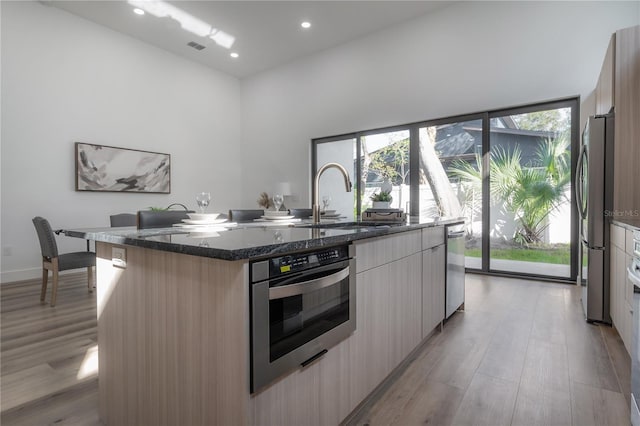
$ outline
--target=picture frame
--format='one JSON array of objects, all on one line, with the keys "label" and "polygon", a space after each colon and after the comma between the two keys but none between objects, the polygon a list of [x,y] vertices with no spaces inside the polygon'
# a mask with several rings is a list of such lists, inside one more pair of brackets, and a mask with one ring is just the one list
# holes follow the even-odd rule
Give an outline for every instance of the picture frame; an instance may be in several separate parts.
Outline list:
[{"label": "picture frame", "polygon": [[160,193],[169,194],[171,190],[171,158],[170,154],[110,146],[75,142],[75,191],[106,192],[148,193]]}]

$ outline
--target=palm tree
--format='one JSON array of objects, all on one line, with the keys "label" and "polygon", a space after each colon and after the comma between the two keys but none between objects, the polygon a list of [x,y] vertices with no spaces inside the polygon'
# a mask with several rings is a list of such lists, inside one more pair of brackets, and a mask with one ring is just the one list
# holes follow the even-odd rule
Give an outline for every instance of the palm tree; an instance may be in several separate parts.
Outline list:
[{"label": "palm tree", "polygon": [[[492,204],[502,203],[505,210],[513,213],[520,226],[514,236],[514,240],[522,244],[539,243],[542,239],[542,235],[547,226],[545,223],[550,213],[561,205],[566,199],[566,190],[571,178],[570,163],[569,139],[567,134],[559,137],[542,141],[537,148],[535,160],[523,167],[521,159],[521,150],[517,147],[510,151],[499,147],[491,151],[490,166],[490,183]],[[472,164],[462,161],[456,161],[450,170],[453,175],[459,177],[467,191],[481,191],[481,171],[476,169]],[[477,165],[482,163],[480,157],[476,156]]]}]

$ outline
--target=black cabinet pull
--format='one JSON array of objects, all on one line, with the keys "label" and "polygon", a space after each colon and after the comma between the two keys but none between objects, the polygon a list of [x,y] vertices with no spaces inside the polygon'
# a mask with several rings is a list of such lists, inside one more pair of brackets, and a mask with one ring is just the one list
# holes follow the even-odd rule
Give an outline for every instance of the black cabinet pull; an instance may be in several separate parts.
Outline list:
[{"label": "black cabinet pull", "polygon": [[328,350],[327,349],[323,349],[323,350],[311,357],[305,361],[300,364],[302,365],[300,366],[305,367],[313,362],[328,352]]}]

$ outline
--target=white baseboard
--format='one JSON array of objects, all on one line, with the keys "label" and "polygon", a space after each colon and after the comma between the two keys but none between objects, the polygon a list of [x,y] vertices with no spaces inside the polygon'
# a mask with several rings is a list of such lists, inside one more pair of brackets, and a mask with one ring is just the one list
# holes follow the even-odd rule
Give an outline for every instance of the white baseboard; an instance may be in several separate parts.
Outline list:
[{"label": "white baseboard", "polygon": [[[3,271],[0,275],[0,283],[7,283],[26,280],[41,279],[42,275],[42,270],[40,266],[36,268],[31,268],[19,270],[7,271]],[[71,273],[77,273],[79,270],[69,270],[67,271],[62,271],[58,274],[65,275]]]}]

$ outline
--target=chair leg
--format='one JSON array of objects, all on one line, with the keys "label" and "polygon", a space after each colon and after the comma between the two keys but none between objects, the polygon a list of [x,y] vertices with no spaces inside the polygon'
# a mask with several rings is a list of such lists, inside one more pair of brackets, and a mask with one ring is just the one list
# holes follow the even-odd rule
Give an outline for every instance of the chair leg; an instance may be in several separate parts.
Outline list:
[{"label": "chair leg", "polygon": [[54,307],[56,303],[57,292],[59,279],[59,275],[57,257],[53,262],[53,283],[51,300],[50,307]]},{"label": "chair leg", "polygon": [[40,298],[41,302],[44,302],[46,295],[47,286],[48,282],[48,270],[43,267],[42,274],[42,281],[41,296]]},{"label": "chair leg", "polygon": [[93,266],[89,266],[87,269],[88,273],[88,287],[89,293],[92,293],[95,286],[94,273],[94,268]]}]

